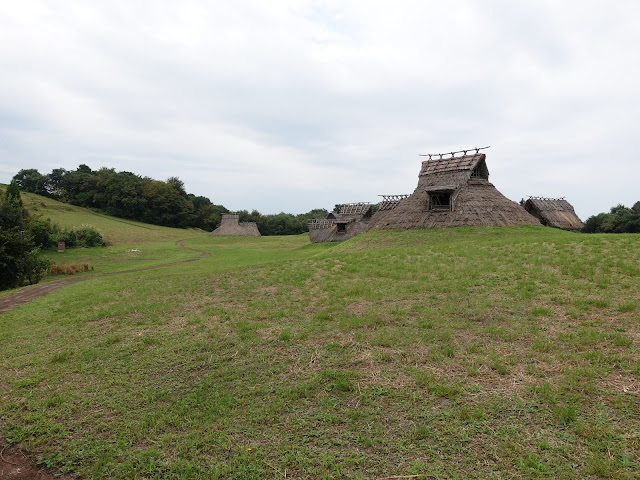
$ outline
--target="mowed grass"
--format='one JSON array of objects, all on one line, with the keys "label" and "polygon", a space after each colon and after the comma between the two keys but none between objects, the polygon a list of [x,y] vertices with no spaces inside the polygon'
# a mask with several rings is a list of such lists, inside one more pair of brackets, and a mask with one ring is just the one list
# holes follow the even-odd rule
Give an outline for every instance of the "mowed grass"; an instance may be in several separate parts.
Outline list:
[{"label": "mowed grass", "polygon": [[189,236],[190,230],[179,229],[147,224],[131,220],[125,220],[101,214],[79,207],[64,203],[38,195],[22,192],[21,196],[24,204],[32,216],[48,219],[64,228],[75,229],[85,226],[91,226],[98,230],[106,241],[113,245],[120,245],[135,248],[145,242],[177,241]]},{"label": "mowed grass", "polygon": [[516,227],[371,232],[341,244],[309,244],[307,236],[251,238],[198,237],[185,244],[211,254],[189,264],[95,279],[69,286],[1,316],[0,432],[8,439],[36,453],[41,463],[87,478],[381,478],[397,476],[424,478],[636,478],[640,477],[640,244],[637,235],[581,235],[540,227]]},{"label": "mowed grass", "polygon": [[[22,192],[23,201],[32,216],[51,220],[63,228],[78,229],[84,226],[91,226],[98,230],[109,245],[105,248],[78,248],[68,249],[63,253],[48,250],[44,254],[53,264],[68,265],[90,265],[91,270],[78,275],[87,276],[141,268],[198,257],[199,253],[175,247],[175,243],[182,240],[205,236],[205,232],[189,229],[178,229],[146,224],[139,222],[112,217],[37,195]],[[60,276],[45,276],[43,281],[59,280]]]}]

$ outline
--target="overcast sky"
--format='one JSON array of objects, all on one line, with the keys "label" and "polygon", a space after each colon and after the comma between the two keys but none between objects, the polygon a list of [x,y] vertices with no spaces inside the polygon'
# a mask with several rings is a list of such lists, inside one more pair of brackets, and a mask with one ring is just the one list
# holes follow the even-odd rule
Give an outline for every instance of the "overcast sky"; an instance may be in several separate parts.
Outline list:
[{"label": "overcast sky", "polygon": [[491,183],[513,201],[531,195],[567,197],[583,220],[620,203],[630,206],[640,199],[637,156],[640,119],[640,1],[579,0],[317,1],[291,0],[238,1],[143,0],[77,1],[0,0],[0,183],[7,183],[22,168],[37,168],[43,175],[55,168],[76,169],[80,164],[124,170],[162,180],[178,175],[188,191],[234,210],[255,208],[262,213],[301,212],[345,202],[378,201],[378,195],[410,193],[416,188],[422,153],[436,153],[492,145],[486,152]]}]

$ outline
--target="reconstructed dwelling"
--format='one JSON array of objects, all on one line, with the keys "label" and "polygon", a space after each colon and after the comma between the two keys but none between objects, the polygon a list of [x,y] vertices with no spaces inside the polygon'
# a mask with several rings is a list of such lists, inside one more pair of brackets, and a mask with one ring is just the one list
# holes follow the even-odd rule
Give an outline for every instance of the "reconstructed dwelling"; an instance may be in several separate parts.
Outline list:
[{"label": "reconstructed dwelling", "polygon": [[[388,196],[397,198],[384,202],[369,223],[370,229],[414,228],[419,227],[480,226],[540,225],[539,220],[530,214],[521,206],[503,196],[489,181],[489,173],[486,163],[486,155],[473,148],[476,153],[466,154],[470,150],[443,154],[429,154],[429,160],[423,161],[415,191],[410,196]],[[442,158],[445,154],[451,158]],[[387,203],[386,208],[381,207]]]},{"label": "reconstructed dwelling", "polygon": [[260,233],[255,222],[239,222],[239,214],[222,214],[221,224],[213,231],[209,234],[216,236],[260,236]]},{"label": "reconstructed dwelling", "polygon": [[584,224],[576,214],[571,204],[563,198],[530,197],[524,204],[525,210],[540,220],[540,222],[544,225],[567,230],[579,230],[583,228]]},{"label": "reconstructed dwelling", "polygon": [[368,203],[360,202],[358,203],[351,203],[342,205],[339,213],[329,213],[326,219],[313,219],[309,224],[309,236],[312,243],[319,242],[342,241],[367,231],[369,227],[369,222],[373,214],[372,206]]}]

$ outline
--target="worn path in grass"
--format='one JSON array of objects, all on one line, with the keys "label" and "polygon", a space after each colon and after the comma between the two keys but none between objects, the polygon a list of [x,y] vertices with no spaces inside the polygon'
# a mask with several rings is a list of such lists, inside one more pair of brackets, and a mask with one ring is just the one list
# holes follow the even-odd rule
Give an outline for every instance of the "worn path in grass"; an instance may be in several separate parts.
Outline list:
[{"label": "worn path in grass", "polygon": [[[11,310],[16,307],[52,292],[64,286],[91,279],[160,268],[196,261],[204,257],[211,256],[208,252],[184,246],[186,239],[176,242],[176,246],[195,252],[201,252],[200,256],[180,261],[111,273],[85,277],[71,278],[45,284],[35,285],[9,295],[0,298],[0,314]],[[14,446],[5,445],[4,439],[0,436],[0,480],[8,479],[17,480],[51,480],[55,479],[62,480],[70,480],[74,477],[52,473],[49,469],[40,468],[35,466],[36,462],[31,456]]]},{"label": "worn path in grass", "polygon": [[84,277],[70,278],[49,283],[30,286],[17,292],[1,297],[0,298],[0,314],[7,312],[17,307],[34,299],[48,294],[64,286],[91,279],[136,272],[160,268],[196,261],[204,257],[210,256],[209,252],[184,246],[183,242],[191,239],[185,239],[176,242],[176,246],[192,251],[201,253],[200,256],[184,260],[134,269],[127,270],[99,275],[88,276]]}]

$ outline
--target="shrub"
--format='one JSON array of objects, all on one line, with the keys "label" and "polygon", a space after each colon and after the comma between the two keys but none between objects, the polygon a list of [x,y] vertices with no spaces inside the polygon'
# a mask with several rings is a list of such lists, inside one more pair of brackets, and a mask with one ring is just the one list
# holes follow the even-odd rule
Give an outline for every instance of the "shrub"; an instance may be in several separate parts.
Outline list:
[{"label": "shrub", "polygon": [[85,272],[94,269],[88,265],[90,264],[85,263],[83,264],[76,264],[62,265],[54,264],[49,266],[48,273],[51,275],[74,275],[80,272]]},{"label": "shrub", "polygon": [[62,241],[65,242],[65,248],[84,247],[106,246],[106,243],[99,232],[94,227],[88,226],[84,226],[76,230],[60,230],[55,236],[55,243]]}]

